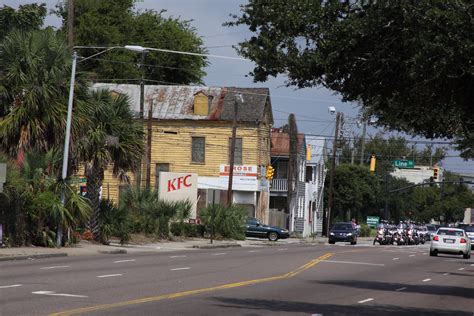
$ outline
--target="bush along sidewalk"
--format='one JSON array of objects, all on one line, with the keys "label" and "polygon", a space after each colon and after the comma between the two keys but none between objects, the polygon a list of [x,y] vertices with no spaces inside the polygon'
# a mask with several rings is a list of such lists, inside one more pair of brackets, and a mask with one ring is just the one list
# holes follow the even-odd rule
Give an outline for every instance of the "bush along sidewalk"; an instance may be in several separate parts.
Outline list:
[{"label": "bush along sidewalk", "polygon": [[230,206],[226,206],[222,204],[211,204],[200,210],[200,218],[208,233],[212,239],[217,238],[244,240],[245,238],[245,221],[247,217],[247,211],[243,208],[234,204]]}]

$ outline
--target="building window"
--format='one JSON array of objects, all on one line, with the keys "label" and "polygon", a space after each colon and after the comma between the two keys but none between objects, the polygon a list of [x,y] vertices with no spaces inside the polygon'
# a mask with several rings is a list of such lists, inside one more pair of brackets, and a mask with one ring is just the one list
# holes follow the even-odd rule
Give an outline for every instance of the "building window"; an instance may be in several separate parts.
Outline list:
[{"label": "building window", "polygon": [[279,161],[277,162],[276,177],[274,178],[279,179],[288,179],[288,162],[286,161]]},{"label": "building window", "polygon": [[204,163],[205,161],[205,137],[192,137],[192,162],[195,163]]},{"label": "building window", "polygon": [[[236,138],[235,141],[234,161],[234,164],[239,165],[243,164],[242,159],[242,138]],[[230,164],[230,154],[232,150],[231,146],[232,140],[233,139],[229,138],[229,155],[228,159]]]},{"label": "building window", "polygon": [[155,169],[155,187],[158,188],[159,186],[159,173],[162,172],[169,172],[170,168],[170,164],[168,163],[157,163]]}]

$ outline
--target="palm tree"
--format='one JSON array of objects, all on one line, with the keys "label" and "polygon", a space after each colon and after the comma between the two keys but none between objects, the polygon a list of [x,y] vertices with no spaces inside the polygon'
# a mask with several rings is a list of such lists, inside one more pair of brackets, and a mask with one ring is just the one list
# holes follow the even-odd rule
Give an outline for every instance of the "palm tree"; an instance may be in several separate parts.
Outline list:
[{"label": "palm tree", "polygon": [[[66,43],[51,29],[26,32],[18,31],[11,31],[0,44],[0,148],[13,157],[22,160],[23,154],[31,149],[44,153],[54,146],[63,144],[67,109],[67,98],[69,90],[68,80],[70,76],[71,60]],[[81,129],[87,122],[87,103],[81,102],[87,92],[87,86],[79,74],[75,92],[76,100],[72,130],[73,140],[80,133]]]},{"label": "palm tree", "polygon": [[142,124],[137,121],[131,109],[128,97],[123,95],[116,96],[105,90],[91,92],[89,102],[94,110],[89,114],[92,124],[84,133],[82,138],[78,139],[75,148],[76,159],[85,164],[85,172],[88,188],[87,195],[90,200],[94,214],[91,223],[95,237],[99,240],[97,225],[97,220],[100,210],[99,196],[104,177],[104,171],[108,168],[112,168],[112,173],[122,181],[129,182],[127,171],[135,171],[139,168],[144,151],[144,136]]}]

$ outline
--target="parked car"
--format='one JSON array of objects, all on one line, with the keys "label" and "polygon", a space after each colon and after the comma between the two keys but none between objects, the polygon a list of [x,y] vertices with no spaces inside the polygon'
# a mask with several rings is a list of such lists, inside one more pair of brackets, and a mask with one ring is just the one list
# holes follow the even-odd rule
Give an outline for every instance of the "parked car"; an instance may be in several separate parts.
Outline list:
[{"label": "parked car", "polygon": [[276,241],[279,239],[284,239],[289,238],[289,231],[283,228],[275,226],[270,226],[263,224],[256,218],[249,217],[246,221],[246,237],[268,238],[271,241]]},{"label": "parked car", "polygon": [[437,256],[438,253],[456,254],[463,255],[463,259],[469,259],[471,256],[471,241],[464,230],[457,228],[439,228],[437,232],[433,236],[430,247],[430,256]]},{"label": "parked car", "polygon": [[353,245],[357,244],[358,231],[355,224],[351,222],[338,222],[331,227],[328,240],[329,244],[334,244],[337,242],[349,242]]},{"label": "parked car", "polygon": [[431,240],[433,236],[436,232],[438,228],[437,229],[436,225],[431,224],[427,224],[426,227],[428,231],[428,233],[429,239],[427,240]]},{"label": "parked car", "polygon": [[473,250],[474,246],[474,224],[459,224],[458,227],[459,228],[464,230],[467,236],[468,236],[471,241],[471,250]]}]

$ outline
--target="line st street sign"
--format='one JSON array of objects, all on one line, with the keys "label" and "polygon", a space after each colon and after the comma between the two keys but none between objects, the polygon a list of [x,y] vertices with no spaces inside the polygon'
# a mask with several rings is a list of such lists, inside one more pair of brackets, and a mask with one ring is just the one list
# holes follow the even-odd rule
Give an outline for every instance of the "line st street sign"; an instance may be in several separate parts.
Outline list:
[{"label": "line st street sign", "polygon": [[394,160],[393,163],[394,167],[401,169],[413,169],[415,165],[413,160]]}]

